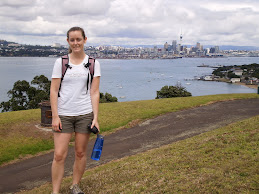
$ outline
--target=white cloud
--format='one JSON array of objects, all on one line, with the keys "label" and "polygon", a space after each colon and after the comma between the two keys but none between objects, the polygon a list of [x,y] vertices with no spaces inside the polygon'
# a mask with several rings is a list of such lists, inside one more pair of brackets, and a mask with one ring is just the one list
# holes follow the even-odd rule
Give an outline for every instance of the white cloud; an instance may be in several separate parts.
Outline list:
[{"label": "white cloud", "polygon": [[220,12],[227,11],[225,12],[236,11],[242,9],[250,9],[254,11],[258,11],[258,7],[254,6],[254,5],[247,2],[247,3],[238,2],[238,1],[235,3],[225,2],[223,5],[222,2],[212,2],[208,4],[202,4],[201,7],[209,10],[215,12]]},{"label": "white cloud", "polygon": [[29,6],[28,7],[36,3],[38,1],[32,0],[26,0],[20,1],[22,0],[1,0],[0,2],[0,6],[8,6],[17,8],[18,7],[25,7]]},{"label": "white cloud", "polygon": [[64,13],[69,16],[72,15],[81,15],[79,14],[90,16],[101,15],[105,15],[106,11],[109,9],[111,1],[107,0],[97,0],[99,1],[93,0],[84,0],[86,1],[78,0],[67,0],[63,1],[63,6],[68,9],[62,9],[63,13]]},{"label": "white cloud", "polygon": [[226,1],[220,0],[213,2],[206,0],[198,0],[194,1],[190,0],[183,1],[173,0],[133,0],[129,1],[123,0],[57,0],[53,1],[49,0],[0,0],[0,39],[7,39],[11,41],[23,42],[45,44],[51,44],[56,41],[66,45],[66,33],[69,28],[73,26],[80,26],[85,29],[89,44],[130,44],[134,45],[139,44],[162,44],[166,41],[170,43],[174,39],[179,40],[179,36],[182,30],[184,44],[194,44],[199,41],[203,44],[217,44],[248,45],[259,46],[259,41],[258,37],[259,31],[259,2],[255,0],[232,0]]}]

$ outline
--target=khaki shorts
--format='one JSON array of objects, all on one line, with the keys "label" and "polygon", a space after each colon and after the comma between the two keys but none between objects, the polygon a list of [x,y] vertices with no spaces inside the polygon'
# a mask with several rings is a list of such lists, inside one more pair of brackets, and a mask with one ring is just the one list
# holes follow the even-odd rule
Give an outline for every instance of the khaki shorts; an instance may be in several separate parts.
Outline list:
[{"label": "khaki shorts", "polygon": [[76,116],[65,116],[59,115],[61,121],[62,127],[62,128],[61,132],[54,131],[52,132],[63,133],[71,133],[75,132],[80,133],[91,133],[87,126],[92,122],[93,118],[93,112],[88,114]]}]

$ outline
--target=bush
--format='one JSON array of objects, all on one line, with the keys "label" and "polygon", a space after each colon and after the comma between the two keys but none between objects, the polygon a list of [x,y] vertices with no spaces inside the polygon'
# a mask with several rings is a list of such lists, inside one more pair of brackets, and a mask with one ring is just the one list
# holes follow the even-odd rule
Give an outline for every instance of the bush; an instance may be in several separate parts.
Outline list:
[{"label": "bush", "polygon": [[106,92],[105,95],[102,93],[100,93],[100,103],[117,102],[119,100],[114,96],[113,96],[110,94]]},{"label": "bush", "polygon": [[179,97],[183,97],[192,96],[192,94],[185,89],[185,88],[180,85],[175,85],[177,86],[166,86],[162,87],[160,91],[157,91],[157,95],[156,99],[165,98]]}]

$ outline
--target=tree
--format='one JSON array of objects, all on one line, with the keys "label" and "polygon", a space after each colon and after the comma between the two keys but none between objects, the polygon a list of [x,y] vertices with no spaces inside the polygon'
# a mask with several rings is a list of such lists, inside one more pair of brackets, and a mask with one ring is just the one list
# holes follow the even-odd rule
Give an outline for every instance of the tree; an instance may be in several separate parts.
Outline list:
[{"label": "tree", "polygon": [[6,102],[2,102],[1,101],[0,108],[2,108],[2,112],[13,111],[21,110],[34,109],[39,107],[39,103],[43,100],[48,100],[49,98],[50,84],[51,83],[48,79],[48,78],[43,75],[39,75],[41,76],[35,76],[33,80],[32,79],[31,84],[37,86],[35,87],[30,85],[30,83],[25,80],[20,81],[20,80],[16,81],[14,84],[13,88],[7,92],[8,96],[9,96],[10,100]]},{"label": "tree", "polygon": [[32,79],[31,84],[36,86],[36,91],[34,87],[31,87],[31,90],[29,94],[33,96],[30,101],[29,104],[31,109],[40,107],[38,105],[41,101],[50,99],[49,98],[50,90],[51,81],[49,79],[43,75],[39,75],[41,76],[35,76],[33,80]]},{"label": "tree", "polygon": [[37,87],[38,90],[43,90],[49,93],[50,89],[50,85],[51,83],[48,79],[48,78],[43,75],[39,75],[41,76],[35,76],[33,80],[32,79],[31,84],[36,85],[38,85],[38,89]]},{"label": "tree", "polygon": [[185,89],[185,88],[180,85],[175,85],[177,86],[166,86],[162,87],[160,91],[157,91],[157,95],[156,99],[165,98],[179,97],[183,97],[192,96],[192,94]]},{"label": "tree", "polygon": [[[20,81],[15,82],[13,88],[7,92],[8,96],[12,98],[7,102],[4,103],[3,101],[1,104],[1,108],[3,108],[3,111],[10,111],[7,109],[14,110],[23,110],[27,109],[28,105],[29,96],[27,94],[28,89],[29,91],[30,86],[29,82],[28,82],[24,80]],[[2,105],[5,105],[5,107],[2,107]],[[6,106],[7,105],[9,106]]]},{"label": "tree", "polygon": [[114,96],[113,96],[110,94],[106,92],[105,95],[102,93],[100,93],[100,103],[117,102],[119,100]]}]

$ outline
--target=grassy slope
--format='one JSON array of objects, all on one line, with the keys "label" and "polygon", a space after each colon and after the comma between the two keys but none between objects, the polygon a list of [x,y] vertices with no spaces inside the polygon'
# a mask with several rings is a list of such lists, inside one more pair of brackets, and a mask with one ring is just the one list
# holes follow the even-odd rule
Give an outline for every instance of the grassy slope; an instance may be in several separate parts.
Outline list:
[{"label": "grassy slope", "polygon": [[[259,116],[257,116],[203,134],[155,149],[106,164],[86,171],[81,182],[81,186],[86,193],[169,193],[259,193],[259,187]],[[52,188],[50,182],[40,187],[23,193],[30,194],[38,193],[41,194],[50,193]],[[69,187],[71,183],[71,176],[63,180],[61,193],[69,193]]]},{"label": "grassy slope", "polygon": [[52,149],[53,147],[53,140],[49,138],[48,139],[49,135],[43,135],[33,126],[37,123],[40,123],[40,110],[39,109],[35,110],[17,111],[12,112],[2,113],[0,115],[0,164],[10,161],[14,160],[21,157],[21,158],[27,155],[33,155],[42,151]]},{"label": "grassy slope", "polygon": [[[249,98],[259,98],[259,95],[255,94],[226,94],[222,95],[217,95],[193,97],[177,98],[141,101],[124,102],[100,104],[100,116],[99,116],[101,131],[106,132],[112,131],[113,129],[124,126],[129,127],[132,121],[140,121],[145,119],[154,117],[161,114],[198,106],[218,101],[227,100]],[[40,123],[40,109],[35,110],[19,111],[14,112],[2,113],[0,115],[0,164],[2,164],[17,158],[22,157],[28,154],[35,154],[42,151],[52,149],[53,147],[53,141],[51,136],[41,133],[31,123],[35,124]]]},{"label": "grassy slope", "polygon": [[137,120],[142,120],[154,117],[162,114],[199,106],[219,101],[238,99],[253,98],[259,98],[259,94],[223,94],[219,95],[200,96],[194,97],[187,97],[171,98],[155,100],[138,101],[122,102],[116,103],[100,104],[100,114],[99,118],[102,131],[108,131],[112,129],[124,126],[128,127],[130,122]]}]

